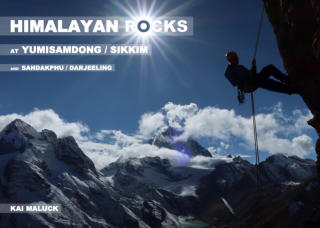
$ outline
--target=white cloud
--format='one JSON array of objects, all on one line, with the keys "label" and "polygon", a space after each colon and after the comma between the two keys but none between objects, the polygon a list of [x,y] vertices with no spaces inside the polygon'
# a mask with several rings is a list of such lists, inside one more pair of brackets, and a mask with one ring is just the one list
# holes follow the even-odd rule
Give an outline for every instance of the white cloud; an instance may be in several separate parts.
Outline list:
[{"label": "white cloud", "polygon": [[141,143],[137,143],[125,146],[112,145],[103,143],[84,142],[80,144],[81,148],[85,151],[88,156],[94,161],[97,168],[100,169],[113,162],[120,158],[128,158],[132,157],[139,158],[149,156],[153,157],[158,156],[161,158],[165,158],[170,159],[173,164],[178,164],[179,162],[186,163],[190,159],[185,155],[177,151],[165,148],[159,148],[155,146],[148,144]]},{"label": "white cloud", "polygon": [[[301,133],[311,129],[307,125],[307,123],[303,124],[301,123],[310,117],[309,112],[304,113],[295,111],[291,116],[284,115],[281,106],[277,105],[273,112],[265,114],[258,114],[256,117],[260,149],[270,154],[281,153],[291,155],[305,156],[309,154],[313,151],[313,143],[311,137]],[[241,144],[248,148],[253,148],[254,143],[253,138],[252,120],[235,114],[234,110],[230,110],[213,107],[209,107],[202,109],[185,120],[184,131],[185,129],[184,137],[187,137],[191,136],[197,138],[205,137],[227,141],[229,145],[234,141],[238,140],[242,141]],[[214,148],[216,153],[220,151],[221,143],[219,148]]]},{"label": "white cloud", "polygon": [[141,140],[134,136],[130,136],[125,134],[118,130],[101,130],[100,132],[96,133],[95,138],[98,140],[102,141],[106,138],[108,138],[112,140],[115,144],[125,145],[129,145],[135,143],[140,143],[141,141]]},{"label": "white cloud", "polygon": [[308,110],[303,111],[299,110],[295,110],[292,112],[294,121],[294,126],[295,130],[299,131],[299,133],[303,132],[305,130],[315,130],[307,124],[307,121],[313,118],[312,113]]},{"label": "white cloud", "polygon": [[64,120],[56,113],[51,109],[45,110],[41,110],[35,109],[35,110],[25,115],[18,114],[0,115],[0,129],[2,129],[8,124],[17,118],[22,120],[34,127],[36,130],[40,131],[44,129],[49,129],[55,132],[59,137],[68,136],[72,135],[78,140],[86,140],[85,133],[89,133],[89,128],[85,125],[79,122],[68,123]]},{"label": "white cloud", "polygon": [[[25,115],[19,114],[0,115],[0,128],[2,128],[15,119],[19,118],[33,126],[38,131],[45,129],[53,130],[60,137],[71,135],[76,139],[80,146],[84,151],[95,163],[99,169],[121,157],[134,157],[157,156],[171,159],[173,162],[179,160],[188,161],[186,157],[177,151],[168,149],[155,147],[144,142],[145,139],[149,139],[160,130],[163,129],[169,125],[183,129],[185,134],[181,137],[192,137],[196,139],[208,139],[213,144],[207,149],[217,156],[222,153],[228,151],[227,153],[236,154],[242,151],[231,151],[231,148],[242,146],[250,150],[253,148],[253,138],[252,121],[250,117],[245,117],[236,114],[234,110],[230,110],[213,107],[208,107],[201,109],[194,103],[186,105],[177,105],[170,102],[163,107],[160,111],[153,113],[147,113],[142,116],[139,122],[139,129],[135,135],[129,135],[117,130],[102,130],[96,133],[90,131],[88,127],[84,124],[79,122],[67,122],[51,109],[45,110],[35,110]],[[260,149],[270,154],[281,153],[289,155],[295,155],[303,157],[313,152],[313,141],[309,134],[311,128],[307,125],[306,121],[312,117],[309,111],[294,110],[290,115],[284,114],[281,104],[277,104],[272,110],[266,113],[261,113],[256,115]]]},{"label": "white cloud", "polygon": [[139,132],[144,138],[148,138],[152,137],[154,133],[165,126],[164,118],[165,120],[165,118],[163,114],[161,113],[147,113],[143,115],[142,116],[139,122]]},{"label": "white cloud", "polygon": [[306,135],[302,135],[297,137],[296,137],[292,139],[293,144],[292,145],[295,151],[295,154],[301,157],[302,157],[309,154],[307,153],[313,150],[313,143],[312,138]]},{"label": "white cloud", "polygon": [[215,167],[215,166],[223,161],[227,162],[231,162],[233,158],[231,158],[224,156],[216,155],[212,155],[214,156],[210,158],[202,156],[196,156],[192,158],[191,159],[189,165],[190,166],[196,168],[207,169],[211,169]]},{"label": "white cloud", "polygon": [[193,116],[198,110],[197,104],[191,103],[188,105],[178,105],[171,102],[170,102],[163,107],[163,111],[166,113],[166,117],[169,124],[171,126],[175,128],[180,128],[182,127],[181,122],[183,122],[191,116]]},{"label": "white cloud", "polygon": [[[64,120],[56,113],[52,109],[44,110],[35,109],[35,110],[25,115],[15,114],[4,115],[0,116],[0,128],[3,129],[8,124],[17,118],[22,120],[34,127],[37,131],[41,131],[44,129],[48,129],[54,131],[58,137],[73,136],[77,141],[79,145],[83,150],[94,162],[97,168],[99,169],[104,167],[110,163],[115,161],[120,157],[126,158],[133,157],[158,156],[162,158],[169,158],[174,162],[179,160],[184,162],[189,158],[177,151],[164,148],[160,148],[141,142],[141,135],[130,136],[116,130],[102,130],[97,133],[91,133],[87,126],[78,122],[70,123]],[[164,124],[160,122],[164,120],[159,113],[153,114],[155,115],[147,114],[142,119],[142,124],[140,129],[146,128],[143,130],[151,129],[148,124],[152,125],[152,120],[159,121],[153,131],[148,130],[150,135],[156,129],[164,126]],[[111,142],[106,143],[101,141],[107,139]]]},{"label": "white cloud", "polygon": [[222,141],[216,146],[214,148],[213,146],[209,146],[207,149],[211,154],[216,155],[223,154],[221,153],[225,154],[227,153],[229,148],[230,148],[230,145]]}]

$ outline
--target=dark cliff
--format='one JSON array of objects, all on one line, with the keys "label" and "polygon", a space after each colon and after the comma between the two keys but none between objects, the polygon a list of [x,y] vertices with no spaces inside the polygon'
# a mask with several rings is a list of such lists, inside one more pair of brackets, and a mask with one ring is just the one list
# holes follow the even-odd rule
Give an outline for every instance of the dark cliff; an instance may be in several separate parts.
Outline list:
[{"label": "dark cliff", "polygon": [[[284,65],[287,71],[293,85],[298,88],[300,94],[314,116],[309,122],[310,125],[314,127],[320,137],[320,0],[264,0],[265,5],[269,20],[273,26],[277,38],[279,50],[283,60]],[[318,173],[320,173],[320,141],[318,138],[316,149],[318,157],[318,161],[317,165],[318,169]]]}]

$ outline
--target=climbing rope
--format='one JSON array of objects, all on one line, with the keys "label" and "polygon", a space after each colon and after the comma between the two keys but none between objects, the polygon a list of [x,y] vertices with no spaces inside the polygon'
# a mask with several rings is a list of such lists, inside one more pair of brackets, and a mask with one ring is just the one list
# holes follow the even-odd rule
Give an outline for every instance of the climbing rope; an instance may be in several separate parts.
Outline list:
[{"label": "climbing rope", "polygon": [[[256,170],[257,186],[259,190],[260,188],[261,183],[260,176],[259,168],[260,160],[259,150],[258,141],[258,137],[256,123],[255,105],[254,98],[254,94],[255,93],[251,92],[251,98],[252,118],[253,122],[254,140],[255,147],[256,165]],[[257,37],[254,50],[253,60],[255,60],[257,53],[259,45],[259,43],[261,35],[262,28],[264,16],[265,6],[263,5],[261,13],[260,18]]]},{"label": "climbing rope", "polygon": [[265,6],[263,5],[260,17],[258,29],[257,37],[255,45],[254,53],[253,58],[254,60],[256,57],[256,56],[258,49],[260,39],[261,35],[262,28],[264,16],[265,8]]},{"label": "climbing rope", "polygon": [[251,101],[252,113],[253,125],[254,137],[255,147],[256,165],[256,175],[258,190],[260,187],[261,182],[260,179],[259,165],[260,163],[259,149],[258,142],[258,137],[256,123],[255,112],[255,108],[254,95],[252,91],[251,93]]},{"label": "climbing rope", "polygon": [[[256,170],[257,190],[258,195],[257,203],[260,204],[261,202],[261,196],[260,194],[262,193],[261,188],[261,180],[259,168],[260,163],[260,159],[258,142],[258,138],[256,122],[255,104],[254,99],[254,94],[255,93],[251,92],[251,98],[252,118],[253,122],[254,140],[255,147],[256,165]],[[265,7],[263,4],[258,29],[257,39],[256,40],[253,58],[254,62],[255,61],[259,45],[261,34],[263,22]],[[258,214],[258,227],[262,227],[261,221]],[[257,208],[257,212],[259,215],[259,208]]]}]

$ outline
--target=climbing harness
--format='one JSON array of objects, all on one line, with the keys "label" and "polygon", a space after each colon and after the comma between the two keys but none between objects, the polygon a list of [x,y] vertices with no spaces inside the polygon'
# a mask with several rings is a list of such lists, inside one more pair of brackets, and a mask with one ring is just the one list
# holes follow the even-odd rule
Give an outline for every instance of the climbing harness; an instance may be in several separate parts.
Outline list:
[{"label": "climbing harness", "polygon": [[245,101],[245,95],[244,91],[243,91],[240,89],[238,89],[238,93],[237,97],[239,104],[240,105],[244,103]]}]

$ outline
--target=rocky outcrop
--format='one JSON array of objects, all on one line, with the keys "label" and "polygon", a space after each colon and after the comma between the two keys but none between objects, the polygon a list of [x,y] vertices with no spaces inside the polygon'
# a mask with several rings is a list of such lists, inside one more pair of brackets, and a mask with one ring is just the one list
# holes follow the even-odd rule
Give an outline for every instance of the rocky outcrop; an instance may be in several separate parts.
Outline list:
[{"label": "rocky outcrop", "polygon": [[[284,65],[288,73],[291,82],[298,90],[303,99],[310,109],[315,118],[309,121],[309,124],[314,127],[320,136],[320,48],[320,1],[316,0],[264,0],[265,7],[270,21],[273,26],[278,42],[279,50],[283,60]],[[320,173],[320,141],[318,140],[316,149],[318,156],[318,173]]]},{"label": "rocky outcrop", "polygon": [[[304,181],[310,178],[315,171],[315,161],[307,159],[301,159],[295,156],[287,157],[280,154],[276,154],[271,156],[261,163],[259,168],[261,183],[261,187],[257,192],[256,173],[256,167],[247,161],[238,157],[234,158],[232,162],[219,164],[209,175],[203,177],[197,191],[198,198],[201,204],[199,208],[198,215],[202,220],[215,227],[318,227],[316,226],[295,226],[293,221],[302,223],[310,219],[318,219],[320,216],[312,217],[312,213],[303,213],[303,210],[299,211],[299,201],[305,202],[304,200],[311,197],[308,191],[304,191],[299,197],[304,199],[298,200],[290,194],[292,190],[296,197],[306,186]],[[319,183],[308,188],[315,187],[314,192],[312,196],[319,192]],[[265,213],[260,217],[263,225],[259,225],[260,220],[256,213]],[[226,203],[232,208],[233,213],[226,209]],[[317,199],[312,205],[319,205]],[[305,205],[311,205],[309,202]],[[292,210],[293,214],[289,214]]]},{"label": "rocky outcrop", "polygon": [[39,137],[39,133],[36,132],[31,126],[24,122],[18,119],[16,119],[4,128],[2,132],[0,132],[0,154],[5,154],[15,152],[17,151],[22,152],[26,149],[29,144],[29,139],[32,139],[36,137]]},{"label": "rocky outcrop", "polygon": [[56,148],[55,151],[57,159],[61,160],[75,167],[79,170],[86,170],[88,169],[92,171],[96,174],[97,174],[94,164],[83,152],[78,146],[75,140],[72,136],[71,136],[60,139],[58,139],[58,143]]}]

